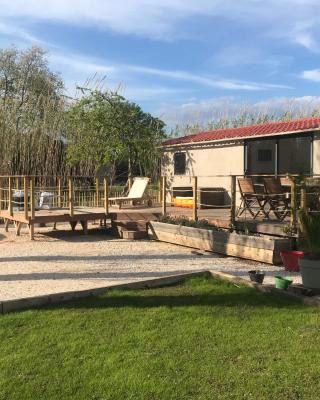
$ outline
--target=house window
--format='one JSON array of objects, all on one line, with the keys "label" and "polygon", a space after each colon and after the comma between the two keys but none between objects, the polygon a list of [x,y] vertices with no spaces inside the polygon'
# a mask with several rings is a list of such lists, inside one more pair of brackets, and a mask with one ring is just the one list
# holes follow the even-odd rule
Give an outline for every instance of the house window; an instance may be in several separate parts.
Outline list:
[{"label": "house window", "polygon": [[258,152],[258,161],[261,162],[271,162],[272,160],[272,150],[270,149],[259,149]]},{"label": "house window", "polygon": [[174,174],[177,175],[184,175],[186,172],[186,153],[179,152],[181,153],[175,153],[174,156]]}]

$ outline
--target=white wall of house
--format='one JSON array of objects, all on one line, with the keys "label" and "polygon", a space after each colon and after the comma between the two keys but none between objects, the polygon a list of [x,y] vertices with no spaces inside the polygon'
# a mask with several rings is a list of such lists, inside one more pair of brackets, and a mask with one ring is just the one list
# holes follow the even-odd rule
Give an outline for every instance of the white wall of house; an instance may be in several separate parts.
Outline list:
[{"label": "white wall of house", "polygon": [[[171,194],[170,190],[174,187],[184,187],[192,186],[192,176],[198,176],[198,188],[212,187],[217,188],[225,188],[227,191],[225,202],[228,203],[230,192],[231,175],[244,175],[244,147],[243,143],[229,145],[217,145],[210,147],[200,147],[196,148],[191,146],[178,146],[174,148],[164,150],[162,160],[162,174],[167,177],[168,192],[167,193],[167,201],[171,201]],[[186,175],[174,175],[174,152],[186,152]]]}]

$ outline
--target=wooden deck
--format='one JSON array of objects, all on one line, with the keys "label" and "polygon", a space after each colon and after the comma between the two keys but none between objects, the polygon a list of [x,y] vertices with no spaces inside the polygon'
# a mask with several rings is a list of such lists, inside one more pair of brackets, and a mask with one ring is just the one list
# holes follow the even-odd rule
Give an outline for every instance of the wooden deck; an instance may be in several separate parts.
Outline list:
[{"label": "wooden deck", "polygon": [[[88,225],[88,221],[100,220],[105,221],[108,219],[115,220],[130,220],[135,221],[140,220],[144,220],[148,221],[157,219],[161,214],[161,205],[156,205],[155,207],[137,206],[128,206],[122,209],[110,207],[108,215],[103,207],[94,207],[74,208],[72,216],[68,208],[44,210],[35,210],[34,217],[30,216],[26,217],[23,211],[15,212],[11,216],[8,210],[0,210],[0,218],[4,219],[5,223],[5,229],[8,230],[9,222],[14,222],[16,230],[16,234],[20,235],[21,228],[24,224],[28,225],[31,239],[34,237],[34,228],[35,224],[46,224],[69,223],[73,231],[79,222],[85,234],[87,233]],[[276,220],[253,220],[249,216],[248,219],[244,218],[236,220],[236,227],[245,224],[245,228],[254,233],[261,233],[280,236],[285,236],[283,228],[289,221],[280,222]],[[230,224],[230,209],[226,208],[220,208],[218,209],[204,209],[198,210],[198,218],[207,220],[211,225],[223,228],[229,228]],[[192,218],[192,209],[177,207],[167,206],[167,214],[176,217]]]},{"label": "wooden deck", "polygon": [[102,207],[100,208],[75,208],[71,216],[69,209],[61,209],[39,210],[35,211],[34,217],[30,216],[26,217],[23,211],[14,212],[12,216],[8,210],[0,210],[0,218],[4,219],[6,232],[8,228],[10,221],[14,222],[16,229],[16,234],[20,235],[21,228],[24,224],[28,225],[31,239],[34,239],[34,228],[35,224],[42,224],[51,223],[55,224],[60,223],[69,223],[73,231],[79,222],[80,223],[85,234],[87,233],[88,221],[101,220],[106,221],[107,215]]}]

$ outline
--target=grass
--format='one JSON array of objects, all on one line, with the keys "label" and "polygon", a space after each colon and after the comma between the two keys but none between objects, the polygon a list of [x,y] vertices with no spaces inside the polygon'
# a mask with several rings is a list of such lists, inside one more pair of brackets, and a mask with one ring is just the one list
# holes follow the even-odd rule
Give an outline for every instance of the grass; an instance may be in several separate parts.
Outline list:
[{"label": "grass", "polygon": [[181,285],[152,290],[114,291],[105,295],[67,303],[54,307],[0,316],[0,399],[75,399],[79,400],[100,399],[180,399],[318,399],[320,395],[320,359],[319,310],[301,305],[279,297],[262,294],[251,289],[203,277],[191,279]]}]

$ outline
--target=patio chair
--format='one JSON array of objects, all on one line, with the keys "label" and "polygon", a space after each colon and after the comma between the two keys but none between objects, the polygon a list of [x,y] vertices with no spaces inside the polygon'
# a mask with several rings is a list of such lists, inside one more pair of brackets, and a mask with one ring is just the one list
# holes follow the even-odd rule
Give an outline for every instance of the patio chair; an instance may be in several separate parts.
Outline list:
[{"label": "patio chair", "polygon": [[253,183],[252,178],[238,178],[238,184],[241,196],[241,201],[240,205],[238,209],[237,217],[241,216],[247,210],[255,220],[259,214],[263,214],[268,219],[268,213],[265,209],[265,205],[267,204],[267,199],[264,194],[260,194],[255,192],[254,184]]},{"label": "patio chair", "polygon": [[145,196],[145,192],[148,184],[149,182],[149,178],[147,177],[135,177],[132,186],[127,196],[109,198],[109,203],[114,203],[120,207],[118,208],[121,208],[123,203],[126,202],[130,202],[135,203],[140,202],[144,199],[147,198],[148,206],[151,207],[152,205],[152,199],[147,196]]},{"label": "patio chair", "polygon": [[289,215],[290,211],[289,206],[289,199],[284,191],[279,178],[271,177],[266,177],[262,179],[264,180],[265,191],[268,196],[268,204],[270,205],[270,209],[280,221],[283,221],[287,215]]}]

